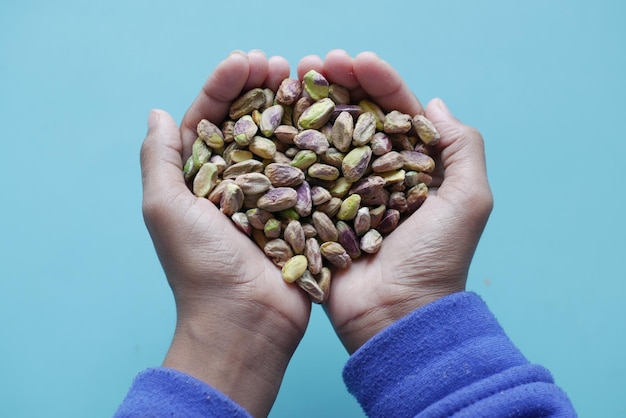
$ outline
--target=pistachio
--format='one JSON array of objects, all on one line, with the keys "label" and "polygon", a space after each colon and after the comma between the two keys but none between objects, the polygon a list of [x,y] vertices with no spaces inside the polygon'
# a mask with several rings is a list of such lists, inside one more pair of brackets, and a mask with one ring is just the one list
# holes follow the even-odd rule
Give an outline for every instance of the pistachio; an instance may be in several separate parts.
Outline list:
[{"label": "pistachio", "polygon": [[286,144],[293,144],[293,140],[299,131],[295,127],[287,125],[279,125],[274,131],[274,136],[280,141]]},{"label": "pistachio", "polygon": [[320,205],[327,202],[331,200],[332,196],[328,190],[320,186],[312,186],[311,189],[311,194],[312,204],[316,206]]},{"label": "pistachio", "polygon": [[186,181],[192,181],[195,176],[199,170],[199,168],[195,166],[194,161],[193,155],[191,155],[187,160],[183,168],[184,177]]},{"label": "pistachio", "polygon": [[339,176],[339,170],[335,167],[330,165],[319,163],[314,163],[308,168],[307,172],[309,176],[315,178],[325,180],[336,180]]},{"label": "pistachio", "polygon": [[233,130],[233,135],[234,141],[241,146],[247,146],[257,133],[259,128],[250,115],[244,115],[236,121]]},{"label": "pistachio", "polygon": [[306,256],[308,263],[308,268],[311,273],[316,274],[320,273],[323,267],[319,244],[316,238],[310,237],[305,240],[304,255]]},{"label": "pistachio", "polygon": [[324,153],[320,155],[320,159],[325,163],[333,166],[340,169],[344,156],[344,154],[335,148],[328,148]]},{"label": "pistachio", "polygon": [[383,188],[371,194],[362,196],[362,204],[371,206],[374,205],[387,205],[389,200],[390,192],[385,188]]},{"label": "pistachio", "polygon": [[293,257],[293,253],[289,245],[283,240],[279,238],[267,240],[263,248],[264,253],[271,259],[274,264],[280,267],[283,267],[287,261]]},{"label": "pistachio", "polygon": [[204,140],[208,147],[215,149],[220,148],[224,145],[224,140],[223,135],[221,129],[211,122],[206,119],[202,119],[197,126],[197,132],[198,136]]},{"label": "pistachio", "polygon": [[284,238],[286,242],[290,245],[292,249],[295,254],[302,254],[304,250],[305,246],[305,236],[304,231],[300,222],[296,220],[291,220],[287,225],[284,231]]},{"label": "pistachio", "polygon": [[405,178],[405,170],[399,169],[400,170],[396,170],[388,171],[383,173],[379,173],[377,174],[385,180],[385,184],[386,186],[393,183],[403,182]]},{"label": "pistachio", "polygon": [[208,162],[212,154],[211,148],[209,148],[205,141],[201,137],[197,137],[192,146],[192,160],[194,168],[197,170],[205,163]]},{"label": "pistachio", "polygon": [[330,191],[331,196],[336,197],[343,198],[348,193],[353,184],[344,177],[340,177],[335,181],[334,185],[330,188],[329,193]]},{"label": "pistachio", "polygon": [[264,234],[262,228],[261,230],[257,229],[253,229],[252,234],[252,238],[257,245],[257,246],[263,250],[266,244],[270,241]]},{"label": "pistachio", "polygon": [[361,236],[365,234],[371,227],[370,209],[366,206],[360,207],[353,221],[354,230],[357,236]]},{"label": "pistachio", "polygon": [[229,154],[229,158],[231,163],[234,164],[245,161],[253,159],[253,155],[250,151],[246,150],[234,149]]},{"label": "pistachio", "polygon": [[229,117],[234,120],[236,120],[245,115],[252,113],[253,110],[257,110],[265,104],[266,98],[264,91],[260,88],[254,88],[242,95],[231,104],[229,111]]},{"label": "pistachio", "polygon": [[331,134],[331,141],[334,147],[343,152],[347,152],[351,146],[354,129],[354,121],[351,115],[346,111],[342,111],[337,117],[332,125]]},{"label": "pistachio", "polygon": [[335,105],[333,101],[329,98],[325,98],[317,101],[303,111],[298,121],[298,126],[304,129],[319,129],[325,125],[329,120]]},{"label": "pistachio", "polygon": [[251,226],[259,230],[263,230],[266,223],[269,219],[273,217],[271,213],[265,210],[258,208],[252,208],[246,211],[246,215]]},{"label": "pistachio", "polygon": [[252,228],[245,213],[241,212],[235,212],[231,217],[231,219],[238,229],[248,236],[250,236],[252,232]]},{"label": "pistachio", "polygon": [[230,217],[231,216],[242,208],[243,205],[244,195],[241,189],[237,184],[233,183],[229,183],[225,187],[220,200],[220,211],[225,215]]},{"label": "pistachio", "polygon": [[375,229],[371,229],[361,237],[360,246],[361,250],[367,253],[372,254],[378,252],[382,244],[383,239],[380,233]]},{"label": "pistachio", "polygon": [[302,97],[296,101],[297,102],[293,105],[292,120],[292,125],[298,127],[298,122],[303,112],[315,102],[311,97],[305,96],[307,97]]},{"label": "pistachio", "polygon": [[378,193],[384,187],[386,182],[381,176],[376,175],[372,175],[355,182],[352,186],[349,191],[350,194],[358,194],[364,197],[370,196]]},{"label": "pistachio", "polygon": [[350,266],[352,262],[351,257],[347,253],[343,246],[337,242],[328,241],[330,242],[325,242],[320,245],[320,251],[323,257],[336,267],[341,268],[346,268]]},{"label": "pistachio", "polygon": [[327,98],[329,94],[330,86],[328,80],[321,74],[315,70],[311,69],[303,76],[303,83],[304,89],[312,99],[317,100]]},{"label": "pistachio", "polygon": [[336,104],[335,108],[331,116],[330,120],[331,122],[336,120],[340,113],[345,112],[349,113],[352,117],[354,123],[363,112],[362,108],[358,105],[348,104]]},{"label": "pistachio", "polygon": [[216,165],[218,175],[222,175],[227,166],[226,162],[222,156],[215,154],[217,155],[212,155],[208,161]]},{"label": "pistachio", "polygon": [[372,153],[370,148],[367,146],[359,146],[347,153],[342,162],[342,171],[345,178],[350,182],[354,182],[360,179],[366,171],[370,161]]},{"label": "pistachio", "polygon": [[372,163],[372,167],[373,171],[377,173],[381,173],[393,170],[397,170],[403,167],[405,163],[404,157],[399,153],[395,151],[391,151],[375,159]]},{"label": "pistachio", "polygon": [[229,143],[233,142],[234,141],[234,137],[233,133],[234,129],[235,121],[227,119],[222,124],[222,130],[221,128],[224,138],[224,142]]},{"label": "pistachio", "polygon": [[311,165],[317,161],[317,155],[313,150],[304,149],[306,150],[301,150],[296,153],[292,160],[290,164],[294,167],[296,167],[303,171],[307,170]]},{"label": "pistachio", "polygon": [[317,236],[317,232],[314,226],[308,223],[302,223],[302,225],[305,235],[306,238],[312,238]]},{"label": "pistachio", "polygon": [[407,211],[410,214],[414,213],[423,203],[426,199],[428,194],[428,188],[425,183],[421,183],[409,189],[406,193]]},{"label": "pistachio", "polygon": [[282,276],[285,281],[289,283],[293,283],[294,282],[303,275],[307,268],[307,258],[303,255],[295,255],[285,262],[282,268]]},{"label": "pistachio", "polygon": [[334,103],[339,104],[349,104],[351,100],[349,91],[347,88],[337,84],[330,84],[329,89],[328,97],[332,99]]},{"label": "pistachio", "polygon": [[254,154],[262,158],[268,159],[272,159],[276,151],[277,151],[275,143],[271,140],[260,136],[256,136],[252,138],[249,144],[249,150]]},{"label": "pistachio", "polygon": [[317,155],[324,153],[329,147],[329,143],[325,135],[318,131],[313,129],[305,129],[296,135],[293,140],[295,145],[302,149],[313,150]]},{"label": "pistachio", "polygon": [[353,135],[353,139],[352,143],[358,147],[369,143],[373,137],[376,131],[376,117],[373,113],[369,112],[365,112],[359,116],[356,123],[354,127]]},{"label": "pistachio", "polygon": [[399,112],[399,111],[394,110],[385,115],[383,123],[383,128],[384,132],[389,133],[406,133],[411,129],[412,125],[412,119],[410,115]]},{"label": "pistachio", "polygon": [[391,141],[388,136],[388,135],[383,132],[376,132],[372,138],[369,144],[372,150],[372,153],[376,156],[381,156],[387,153],[392,150],[392,145]]},{"label": "pistachio", "polygon": [[384,121],[385,115],[381,108],[378,105],[371,101],[366,99],[364,99],[359,102],[359,105],[363,112],[367,112],[371,113],[375,116],[376,124],[376,129],[379,131],[383,131],[384,127]]},{"label": "pistachio", "polygon": [[329,216],[325,213],[320,211],[315,211],[312,216],[312,220],[319,237],[323,242],[333,241],[337,241],[338,237],[338,233],[336,228]]},{"label": "pistachio", "polygon": [[337,219],[344,221],[354,219],[359,208],[360,208],[361,196],[357,194],[353,194],[344,199],[339,210],[337,214]]},{"label": "pistachio", "polygon": [[221,182],[217,183],[210,193],[208,195],[208,200],[217,206],[219,206],[223,193],[226,187],[230,184],[234,184],[234,180],[230,179],[223,179]]},{"label": "pistachio", "polygon": [[408,207],[407,200],[405,193],[401,191],[396,191],[391,193],[389,198],[388,207],[396,210],[401,214],[407,211]]},{"label": "pistachio", "polygon": [[291,78],[285,78],[280,84],[275,96],[275,101],[280,104],[287,106],[292,105],[300,96],[302,92],[302,84],[299,80]]},{"label": "pistachio", "polygon": [[408,170],[418,171],[423,172],[430,173],[434,170],[435,164],[433,158],[425,154],[414,151],[400,151],[405,161],[404,168]]},{"label": "pistachio", "polygon": [[260,208],[272,212],[277,212],[294,206],[297,201],[297,191],[290,187],[277,187],[268,191],[258,200],[257,205]]},{"label": "pistachio", "polygon": [[371,228],[373,229],[377,228],[384,215],[386,210],[386,206],[382,204],[378,206],[370,209],[370,220]]},{"label": "pistachio", "polygon": [[318,206],[317,210],[326,214],[327,216],[332,217],[336,216],[339,211],[341,207],[342,201],[339,197],[332,197],[329,201]]},{"label": "pistachio", "polygon": [[274,133],[275,129],[280,125],[284,112],[283,105],[277,104],[267,108],[262,112],[259,127],[262,133],[266,137],[271,137]]},{"label": "pistachio", "polygon": [[301,277],[296,280],[295,283],[308,294],[312,302],[319,304],[322,304],[324,301],[324,292],[319,285],[309,270],[306,270]]},{"label": "pistachio", "polygon": [[321,272],[317,275],[316,279],[320,288],[322,291],[324,296],[323,297],[322,303],[327,303],[330,294],[331,274],[331,270],[327,267],[323,267]]},{"label": "pistachio", "polygon": [[270,163],[265,168],[264,173],[274,187],[282,187],[286,186],[293,187],[297,186],[303,182],[305,178],[303,171],[289,164],[281,163]]},{"label": "pistachio", "polygon": [[276,213],[277,217],[283,221],[284,222],[288,222],[292,220],[299,220],[300,216],[293,206],[289,208],[285,209],[284,209]]},{"label": "pistachio", "polygon": [[258,194],[263,193],[270,189],[271,186],[270,179],[261,173],[247,173],[237,176],[235,179],[235,183],[240,187],[244,194],[248,195],[251,194]]},{"label": "pistachio", "polygon": [[388,134],[388,138],[389,138],[392,144],[393,149],[400,151],[409,151],[413,150],[414,146],[408,136],[404,134]]},{"label": "pistachio", "polygon": [[438,143],[440,139],[440,135],[438,131],[431,121],[422,115],[419,114],[413,117],[412,122],[419,137],[425,144],[430,145],[434,145]]},{"label": "pistachio", "polygon": [[202,165],[199,169],[193,181],[193,192],[196,196],[201,197],[206,197],[211,191],[215,185],[217,180],[217,165],[207,162]]},{"label": "pistachio", "polygon": [[243,174],[254,172],[261,172],[263,169],[263,165],[260,161],[249,159],[251,160],[245,160],[234,164],[230,166],[225,169],[222,175],[223,179],[231,179]]},{"label": "pistachio", "polygon": [[267,238],[272,239],[279,238],[282,230],[281,223],[278,219],[274,218],[269,218],[265,224],[263,230],[264,233]]},{"label": "pistachio", "polygon": [[400,212],[394,209],[387,209],[384,214],[381,220],[376,229],[382,234],[387,234],[393,231],[397,227],[400,217]]},{"label": "pistachio", "polygon": [[304,217],[309,216],[312,210],[312,204],[311,189],[309,183],[304,180],[296,190],[297,194],[297,200],[294,206],[295,211],[301,216]]},{"label": "pistachio", "polygon": [[360,257],[361,253],[359,246],[360,245],[359,241],[355,232],[346,222],[342,221],[338,221],[336,226],[338,233],[338,241],[342,246],[350,257],[350,258],[355,259]]}]

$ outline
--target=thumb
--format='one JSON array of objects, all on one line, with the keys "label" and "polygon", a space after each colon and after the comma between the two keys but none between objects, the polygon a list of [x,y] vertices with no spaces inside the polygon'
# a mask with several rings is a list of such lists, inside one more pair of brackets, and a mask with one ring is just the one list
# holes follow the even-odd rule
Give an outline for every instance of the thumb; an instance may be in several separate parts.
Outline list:
[{"label": "thumb", "polygon": [[140,158],[144,199],[158,196],[167,195],[172,192],[177,193],[184,190],[188,191],[184,181],[182,170],[182,139],[177,125],[170,115],[162,110],[151,110],[148,119],[148,131],[141,148]]},{"label": "thumb", "polygon": [[425,115],[435,126],[442,137],[437,146],[440,153],[444,172],[443,182],[438,190],[437,195],[456,204],[463,205],[469,208],[479,209],[481,213],[489,213],[493,204],[493,200],[487,178],[485,158],[484,142],[481,134],[475,128],[465,125],[455,118],[441,99],[436,98],[430,101],[425,110]]}]

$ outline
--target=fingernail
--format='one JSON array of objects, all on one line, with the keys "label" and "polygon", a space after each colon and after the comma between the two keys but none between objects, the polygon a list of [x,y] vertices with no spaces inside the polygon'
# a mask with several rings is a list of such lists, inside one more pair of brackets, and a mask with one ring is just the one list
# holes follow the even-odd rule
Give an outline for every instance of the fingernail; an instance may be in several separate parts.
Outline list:
[{"label": "fingernail", "polygon": [[229,56],[236,55],[244,55],[245,57],[246,53],[244,51],[240,50],[233,50],[229,55]]},{"label": "fingernail", "polygon": [[153,109],[149,111],[148,124],[148,130],[150,130],[154,128],[158,125],[160,117],[159,113],[154,109]]},{"label": "fingernail", "polygon": [[254,53],[258,53],[264,55],[264,56],[266,55],[264,51],[260,49],[254,49],[250,50],[248,54]]}]

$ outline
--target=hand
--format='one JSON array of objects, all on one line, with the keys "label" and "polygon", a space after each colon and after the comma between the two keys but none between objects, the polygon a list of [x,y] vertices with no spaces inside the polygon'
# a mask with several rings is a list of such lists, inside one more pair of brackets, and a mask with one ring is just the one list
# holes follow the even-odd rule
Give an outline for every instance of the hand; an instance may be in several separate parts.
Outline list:
[{"label": "hand", "polygon": [[416,309],[439,298],[464,289],[470,262],[493,205],[492,197],[486,175],[483,140],[479,132],[461,123],[452,116],[441,100],[433,99],[424,110],[418,100],[410,91],[395,70],[372,53],[363,53],[353,59],[343,51],[331,51],[323,61],[315,56],[305,57],[298,65],[298,75],[302,75],[312,68],[324,74],[331,81],[350,88],[354,100],[368,96],[387,111],[395,109],[413,115],[422,113],[433,122],[441,134],[441,139],[437,147],[440,175],[422,207],[385,238],[379,254],[356,260],[349,269],[334,272],[326,312],[344,346],[351,353],[384,328]]},{"label": "hand", "polygon": [[164,362],[164,366],[180,370],[202,380],[228,395],[254,416],[266,416],[275,400],[285,369],[306,329],[311,309],[309,300],[297,286],[289,285],[282,280],[280,271],[250,239],[244,235],[208,199],[195,197],[185,184],[182,173],[183,163],[191,152],[191,146],[196,137],[196,125],[204,117],[219,125],[228,113],[229,105],[242,91],[261,86],[277,89],[280,81],[289,75],[289,65],[283,58],[275,57],[268,59],[260,52],[243,53],[235,52],[219,64],[184,117],[180,131],[170,116],[163,111],[151,111],[148,133],[141,150],[141,161],[143,184],[143,209],[145,221],[175,298],[177,310],[177,324],[172,344]]}]

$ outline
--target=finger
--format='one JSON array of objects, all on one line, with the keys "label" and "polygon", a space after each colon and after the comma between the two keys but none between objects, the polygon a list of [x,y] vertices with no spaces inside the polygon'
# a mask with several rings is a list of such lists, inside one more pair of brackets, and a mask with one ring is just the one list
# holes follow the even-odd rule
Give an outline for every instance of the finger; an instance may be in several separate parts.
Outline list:
[{"label": "finger", "polygon": [[264,86],[271,89],[273,91],[277,91],[279,86],[283,79],[288,78],[290,73],[290,69],[288,61],[284,58],[279,56],[272,56],[268,61],[268,73],[265,81]]},{"label": "finger", "polygon": [[482,136],[477,130],[462,123],[454,117],[441,99],[434,99],[427,105],[425,114],[427,118],[431,120],[441,135],[441,139],[437,146],[440,154],[444,172],[443,182],[438,190],[438,196],[467,204],[480,204],[483,211],[490,211],[493,203],[490,189],[487,178],[485,158],[484,143]]},{"label": "finger", "polygon": [[264,52],[260,50],[251,50],[248,54],[250,69],[247,80],[244,86],[243,91],[262,86],[268,74],[268,60]]},{"label": "finger", "polygon": [[160,196],[165,196],[173,193],[188,192],[182,173],[182,161],[181,157],[182,143],[180,132],[175,122],[167,112],[160,110],[151,110],[148,122],[149,129],[141,148],[140,157],[143,189],[144,193],[144,202],[152,202]]},{"label": "finger", "polygon": [[302,80],[305,74],[312,69],[313,69],[322,74],[324,74],[324,64],[320,57],[315,55],[310,55],[301,59],[297,66],[297,74],[299,79]]},{"label": "finger", "polygon": [[323,71],[326,77],[330,82],[338,84],[350,90],[354,90],[360,87],[360,84],[354,73],[353,63],[353,59],[346,51],[337,49],[329,52],[325,58],[324,63]]},{"label": "finger", "polygon": [[201,119],[205,118],[215,122],[221,122],[227,114],[231,103],[243,90],[251,72],[249,56],[240,51],[235,51],[219,64],[208,78],[201,91],[184,116],[181,126],[181,130],[185,149],[190,148],[191,144],[197,135],[196,126]]},{"label": "finger", "polygon": [[404,82],[400,76],[389,64],[382,60],[375,54],[371,52],[365,52],[358,55],[354,60],[354,70],[356,77],[364,91],[368,94],[369,98],[387,111],[396,110],[412,115],[423,113],[423,107],[419,101]]}]

